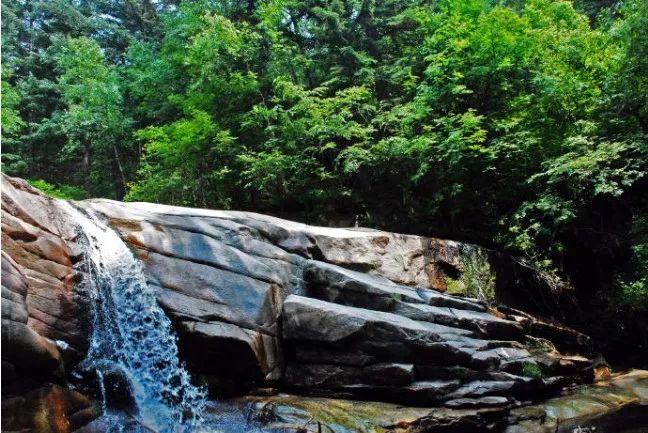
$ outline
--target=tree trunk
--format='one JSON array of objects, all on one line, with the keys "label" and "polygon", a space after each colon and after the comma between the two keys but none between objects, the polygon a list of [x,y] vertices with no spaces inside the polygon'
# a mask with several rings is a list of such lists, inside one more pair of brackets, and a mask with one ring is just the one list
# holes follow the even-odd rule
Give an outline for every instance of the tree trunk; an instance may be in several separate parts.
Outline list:
[{"label": "tree trunk", "polygon": [[117,148],[113,143],[113,147],[115,158],[117,165],[122,181],[123,189],[124,193],[126,192],[127,188],[127,181],[119,156]]}]

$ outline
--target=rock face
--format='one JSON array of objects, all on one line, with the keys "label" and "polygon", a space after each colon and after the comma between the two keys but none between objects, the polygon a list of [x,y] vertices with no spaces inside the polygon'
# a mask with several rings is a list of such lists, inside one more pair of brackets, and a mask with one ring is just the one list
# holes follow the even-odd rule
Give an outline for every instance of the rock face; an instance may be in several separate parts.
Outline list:
[{"label": "rock face", "polygon": [[[147,283],[156,289],[158,302],[174,322],[182,355],[192,374],[221,396],[256,388],[273,387],[300,393],[396,402],[421,406],[445,406],[458,410],[479,408],[487,414],[555,391],[565,384],[578,380],[587,364],[589,338],[575,331],[508,308],[492,309],[484,301],[442,293],[465,270],[465,252],[476,248],[456,242],[363,229],[338,229],[309,226],[255,213],[191,209],[143,203],[123,203],[107,200],[88,200],[75,204],[107,221],[142,260]],[[20,180],[3,177],[2,259],[3,379],[3,396],[20,391],[8,386],[31,381],[35,387],[61,383],[86,352],[89,327],[81,279],[72,266],[84,258],[77,241],[79,230],[56,201],[45,197]]]},{"label": "rock face", "polygon": [[[24,181],[2,177],[2,361],[3,429],[25,426],[38,431],[67,432],[90,415],[87,411],[77,415],[73,413],[88,409],[90,405],[86,398],[53,383],[64,383],[66,372],[82,359],[87,349],[88,329],[79,293],[75,289],[75,272],[72,266],[80,257],[74,241],[76,234],[75,226],[57,206],[56,201],[43,196]],[[63,416],[75,417],[76,421],[63,425],[56,420]]]},{"label": "rock face", "polygon": [[583,357],[564,357],[549,345],[544,348],[535,343],[546,339],[572,351],[585,352],[588,341],[586,336],[513,310],[496,312],[479,300],[445,294],[433,288],[442,289],[448,273],[461,272],[464,245],[453,242],[367,230],[314,227],[252,213],[199,210],[141,203],[122,203],[105,200],[90,200],[80,204],[107,219],[138,253],[144,263],[147,281],[158,289],[158,301],[175,321],[180,336],[181,350],[192,372],[198,374],[220,394],[255,387],[275,386],[300,392],[385,400],[421,405],[446,404],[453,407],[501,406],[548,391],[574,378],[588,361]]}]

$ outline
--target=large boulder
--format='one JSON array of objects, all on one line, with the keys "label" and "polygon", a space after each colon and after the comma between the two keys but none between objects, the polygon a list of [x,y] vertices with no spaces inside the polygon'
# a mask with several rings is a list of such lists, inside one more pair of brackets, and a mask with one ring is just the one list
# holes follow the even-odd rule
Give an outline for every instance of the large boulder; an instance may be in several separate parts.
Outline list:
[{"label": "large boulder", "polygon": [[74,241],[78,233],[76,225],[59,206],[56,200],[44,196],[23,181],[2,176],[2,228],[3,298],[8,300],[6,311],[3,306],[3,319],[26,324],[30,330],[53,342],[59,341],[80,356],[87,346],[88,333],[75,285],[76,273],[72,265],[80,259],[80,250]]},{"label": "large boulder", "polygon": [[[88,346],[89,328],[82,292],[76,283],[79,276],[73,265],[81,259],[80,247],[74,242],[78,232],[74,221],[70,221],[57,200],[46,197],[23,181],[2,175],[2,363],[3,429],[31,427],[38,431],[70,431],[69,426],[78,426],[92,419],[94,412],[88,410],[89,402],[82,396],[56,384],[64,384],[66,375],[84,356]],[[43,423],[58,427],[48,430]]]},{"label": "large boulder", "polygon": [[[554,386],[556,377],[565,373],[564,369],[551,369],[541,366],[542,358],[534,356],[524,345],[525,338],[515,322],[497,318],[500,327],[494,336],[460,320],[449,325],[438,322],[438,318],[447,323],[446,317],[433,312],[426,315],[418,311],[415,320],[404,315],[348,306],[292,294],[284,303],[283,320],[283,337],[293,356],[287,358],[287,367],[284,379],[287,386],[305,392],[327,390],[334,393],[346,393],[361,397],[386,399],[418,404],[429,404],[448,402],[450,406],[469,405],[468,399],[477,399],[486,396],[500,396],[499,403],[505,405],[512,402],[514,398],[526,398]],[[514,329],[509,335],[517,336],[520,341],[496,339],[507,325]],[[531,377],[530,371],[537,371],[537,377]]]},{"label": "large boulder", "polygon": [[87,204],[103,213],[118,226],[120,221],[126,230],[136,227],[132,223],[145,221],[165,228],[177,228],[220,240],[252,255],[277,260],[290,260],[291,255],[314,259],[388,278],[397,283],[444,291],[447,287],[446,277],[461,272],[463,253],[472,246],[457,242],[433,238],[399,234],[361,228],[335,228],[311,226],[270,216],[247,212],[193,209],[145,203],[122,203],[106,200],[92,200]]},{"label": "large boulder", "polygon": [[570,329],[537,319],[516,310],[497,311],[481,300],[443,293],[448,281],[456,281],[466,267],[466,252],[477,248],[456,242],[363,229],[343,229],[316,227],[249,212],[201,210],[143,203],[123,203],[106,200],[89,200],[79,204],[107,220],[141,257],[148,283],[157,289],[159,303],[173,319],[180,336],[180,350],[190,369],[220,394],[235,389],[242,391],[256,387],[277,386],[309,393],[320,393],[426,404],[501,406],[545,392],[577,377],[587,358],[563,356],[554,346],[535,344],[547,340],[565,340],[556,344],[578,353],[587,350],[588,338]]}]

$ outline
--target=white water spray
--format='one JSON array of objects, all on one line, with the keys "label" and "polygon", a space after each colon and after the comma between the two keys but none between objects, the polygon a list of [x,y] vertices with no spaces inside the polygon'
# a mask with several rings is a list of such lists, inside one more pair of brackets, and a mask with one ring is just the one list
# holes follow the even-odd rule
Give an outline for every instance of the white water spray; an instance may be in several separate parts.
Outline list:
[{"label": "white water spray", "polygon": [[[61,201],[61,205],[81,227],[87,240],[87,261],[90,274],[92,313],[92,334],[90,347],[84,365],[97,369],[99,378],[106,377],[101,371],[102,366],[109,365],[123,372],[130,382],[138,413],[134,415],[143,425],[163,433],[200,431],[206,404],[206,390],[192,385],[188,374],[179,360],[176,336],[173,332],[170,320],[158,305],[154,291],[146,285],[142,265],[116,232],[108,226],[90,210],[80,211],[69,203]],[[122,425],[113,425],[110,431],[122,431]]]}]

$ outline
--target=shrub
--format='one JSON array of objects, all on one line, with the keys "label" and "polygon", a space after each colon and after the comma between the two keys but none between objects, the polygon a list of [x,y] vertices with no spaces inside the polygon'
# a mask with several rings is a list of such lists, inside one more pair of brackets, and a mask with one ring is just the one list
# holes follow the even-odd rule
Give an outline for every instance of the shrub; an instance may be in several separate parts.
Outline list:
[{"label": "shrub", "polygon": [[60,185],[54,185],[42,179],[38,179],[36,180],[29,180],[30,185],[38,189],[46,195],[55,198],[73,200],[81,200],[86,198],[87,194],[85,190],[76,186],[62,184]]}]

